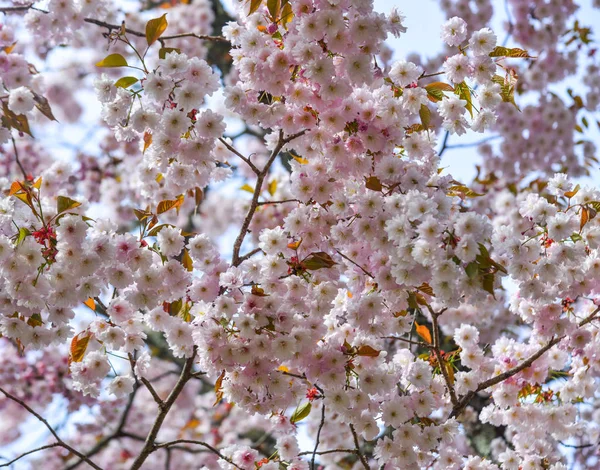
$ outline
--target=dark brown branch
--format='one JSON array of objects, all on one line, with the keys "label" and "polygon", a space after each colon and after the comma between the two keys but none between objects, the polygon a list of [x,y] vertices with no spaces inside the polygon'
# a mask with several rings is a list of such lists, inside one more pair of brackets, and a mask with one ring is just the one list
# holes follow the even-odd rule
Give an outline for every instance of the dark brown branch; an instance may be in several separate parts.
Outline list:
[{"label": "dark brown branch", "polygon": [[363,267],[345,255],[340,251],[336,249],[336,252],[345,259],[363,271],[363,273],[370,277],[370,278],[374,279],[374,276],[368,271]]},{"label": "dark brown branch", "polygon": [[322,429],[325,423],[325,404],[323,401],[321,409],[321,420],[318,429],[315,442],[315,446],[313,452],[311,462],[311,470],[315,470],[315,461],[318,449],[318,447],[320,443],[320,437]]},{"label": "dark brown branch", "polygon": [[248,259],[254,255],[262,251],[260,248],[256,248],[245,255],[244,255],[240,257],[240,264],[244,261]]},{"label": "dark brown branch", "polygon": [[221,137],[219,140],[227,149],[236,155],[246,163],[252,170],[257,176],[261,173],[260,171],[249,158],[240,153],[239,151],[232,146],[226,142],[226,140]]},{"label": "dark brown branch", "polygon": [[357,454],[357,451],[354,449],[331,449],[333,450],[320,451],[316,452],[310,451],[304,451],[299,453],[298,455],[300,456],[307,455],[312,455],[310,454],[316,453],[316,455],[325,455],[335,453],[342,453]]},{"label": "dark brown branch", "polygon": [[11,134],[11,138],[15,155],[16,162],[21,171],[23,175],[25,180],[27,180],[27,174],[19,158],[19,156],[14,137],[13,138]]},{"label": "dark brown branch", "polygon": [[445,381],[447,389],[448,390],[453,407],[457,407],[458,400],[447,370],[440,349],[440,336],[438,318],[445,309],[439,312],[435,312],[427,303],[427,307],[429,310],[432,318],[433,332],[433,350],[438,362],[440,369]]},{"label": "dark brown branch", "polygon": [[440,158],[447,149],[448,141],[450,135],[449,131],[446,131],[443,138],[442,145],[438,153],[438,155]]},{"label": "dark brown branch", "polygon": [[561,442],[563,441],[558,441],[560,445],[564,447],[576,449],[580,449],[592,447],[597,446],[600,442],[597,442],[585,444],[578,444],[580,445],[574,444],[568,444]]},{"label": "dark brown branch", "polygon": [[36,417],[39,421],[43,423],[57,441],[56,444],[74,454],[87,463],[93,468],[97,470],[103,470],[87,457],[63,441],[45,418],[44,418],[23,401],[9,393],[0,387],[0,392],[4,394],[9,399],[17,403],[27,410],[31,414]]},{"label": "dark brown branch", "polygon": [[263,201],[258,203],[259,206],[265,205],[276,204],[280,204],[284,203],[293,202],[301,203],[301,201],[297,199],[285,199],[287,200],[268,201]]},{"label": "dark brown branch", "polygon": [[416,341],[410,339],[392,336],[384,336],[383,339],[397,340],[405,342],[409,344],[419,346],[419,347],[433,349],[433,345],[424,342]]},{"label": "dark brown branch", "polygon": [[140,453],[131,466],[131,470],[138,470],[143,464],[151,453],[157,450],[156,439],[159,431],[167,415],[186,384],[191,379],[194,361],[197,353],[197,347],[195,346],[191,357],[187,359],[177,382],[167,398],[159,407],[159,412],[150,431],[147,436],[143,447]]},{"label": "dark brown branch", "polygon": [[262,170],[258,174],[250,207],[242,225],[240,232],[237,237],[234,244],[233,251],[232,266],[237,266],[241,263],[240,252],[241,247],[249,228],[250,224],[258,206],[258,201],[264,180],[268,173],[271,166],[281,150],[288,143],[304,134],[306,130],[284,137],[283,131],[280,130],[277,144],[271,153],[267,162]]},{"label": "dark brown branch", "polygon": [[4,467],[8,467],[22,458],[28,455],[47,449],[61,446],[61,444],[57,442],[54,443],[42,446],[32,450],[26,452],[22,454],[10,461],[4,464],[0,464],[0,468]]},{"label": "dark brown branch", "polygon": [[427,74],[424,72],[419,76],[417,80],[428,78],[441,75],[445,73],[447,73],[443,71],[439,71],[441,72],[431,73]]},{"label": "dark brown branch", "polygon": [[361,451],[358,439],[358,436],[353,425],[354,424],[349,424],[349,427],[353,436],[356,452],[365,470],[370,470],[370,467],[366,458]]},{"label": "dark brown branch", "polygon": [[[525,369],[529,367],[546,352],[561,341],[565,336],[553,337],[547,344],[518,365],[513,368],[483,382],[479,384],[477,388],[464,396],[453,408],[448,418],[459,416],[477,393],[502,382],[515,375]],[[584,326],[594,320],[600,311],[599,307],[577,325],[580,327]]]},{"label": "dark brown branch", "polygon": [[241,470],[243,469],[234,463],[231,459],[223,455],[220,451],[209,444],[202,441],[182,439],[177,440],[155,445],[156,449],[167,449],[172,446],[179,444],[191,444],[200,445],[206,448],[219,457],[235,467]]},{"label": "dark brown branch", "polygon": [[[136,383],[132,392],[129,396],[127,403],[115,431],[98,442],[91,450],[85,454],[89,458],[103,450],[113,439],[117,439],[121,437],[126,437],[123,431],[125,426],[137,392],[139,388],[139,384]],[[66,467],[65,470],[73,470],[85,461],[81,459],[76,462]]]},{"label": "dark brown branch", "polygon": [[159,406],[159,407],[163,405],[163,401],[158,394],[152,385],[147,379],[142,377],[140,380],[145,386],[147,388],[149,392],[152,396],[154,400]]},{"label": "dark brown branch", "polygon": [[[167,36],[162,36],[160,39],[161,42],[166,40],[190,37],[196,38],[201,40],[205,40],[219,42],[230,42],[222,36],[200,35],[193,33],[183,33]],[[0,13],[9,13],[24,12],[31,9],[48,15],[48,11],[33,7],[33,5],[23,5],[25,6],[9,7],[0,7]],[[92,18],[84,18],[84,22],[100,26],[108,29],[110,32],[114,30],[121,30],[122,25],[116,25]],[[125,29],[126,33],[139,37],[146,37],[146,33],[126,28]]]}]

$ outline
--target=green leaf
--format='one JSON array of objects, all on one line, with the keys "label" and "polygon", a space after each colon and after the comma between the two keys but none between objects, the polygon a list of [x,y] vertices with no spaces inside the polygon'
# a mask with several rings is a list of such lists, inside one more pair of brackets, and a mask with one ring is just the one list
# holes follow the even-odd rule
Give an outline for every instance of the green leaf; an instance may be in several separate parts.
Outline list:
[{"label": "green leaf", "polygon": [[184,248],[183,254],[181,262],[184,267],[185,267],[187,271],[193,271],[193,261],[190,256],[188,251],[187,248]]},{"label": "green leaf", "polygon": [[595,211],[600,212],[600,201],[592,201],[588,203],[587,204],[592,207]]},{"label": "green leaf", "polygon": [[301,405],[298,406],[292,415],[290,419],[290,422],[294,424],[302,420],[307,417],[310,413],[312,406],[311,402],[306,402],[305,404]]},{"label": "green leaf", "polygon": [[127,66],[128,64],[125,58],[121,54],[115,53],[116,54],[111,54],[96,64],[97,67],[118,67]]},{"label": "green leaf", "polygon": [[273,197],[277,189],[277,181],[278,180],[274,179],[268,184],[267,190],[268,188],[268,193]]},{"label": "green leaf", "polygon": [[527,51],[519,48],[509,48],[498,46],[488,54],[491,57],[501,57],[522,58],[533,58]]},{"label": "green leaf", "polygon": [[119,87],[125,89],[139,81],[138,80],[138,78],[130,76],[126,76],[119,79],[114,83],[115,87]]},{"label": "green leaf", "polygon": [[281,20],[281,24],[287,29],[287,24],[292,21],[292,20],[294,16],[293,10],[291,6],[291,4],[288,0],[284,0],[283,5],[282,12],[280,20]]},{"label": "green leaf", "polygon": [[323,268],[330,268],[336,264],[331,257],[327,253],[323,252],[316,252],[309,255],[301,262],[305,269],[310,270],[317,270]]},{"label": "green leaf", "polygon": [[453,92],[454,88],[450,85],[446,83],[442,82],[435,82],[428,84],[424,87],[427,92],[429,100],[433,102],[438,102],[442,100],[444,96],[443,92],[446,91]]},{"label": "green leaf", "polygon": [[166,18],[166,13],[159,18],[153,19],[148,21],[146,25],[146,37],[148,46],[152,45],[164,32],[168,25]]},{"label": "green leaf", "polygon": [[64,196],[57,196],[57,214],[73,209],[77,207],[81,206],[81,203],[68,197]]},{"label": "green leaf", "polygon": [[16,242],[18,244],[17,245],[23,242],[26,237],[30,235],[30,231],[27,228],[21,227],[19,230]]},{"label": "green leaf", "polygon": [[250,8],[248,14],[249,15],[250,15],[257,11],[261,5],[262,4],[262,0],[250,0]]},{"label": "green leaf", "polygon": [[495,274],[491,273],[485,273],[482,277],[482,286],[483,290],[484,290],[492,295],[495,300],[494,284],[495,278]]},{"label": "green leaf", "polygon": [[45,323],[43,323],[41,315],[39,313],[35,313],[27,320],[27,324],[33,327],[41,326]]},{"label": "green leaf", "polygon": [[270,14],[273,22],[276,22],[279,18],[281,7],[281,0],[267,0],[267,7]]},{"label": "green leaf", "polygon": [[457,84],[456,85],[454,90],[457,95],[463,100],[467,101],[466,108],[470,114],[473,119],[473,107],[471,95],[471,92],[467,84],[464,81]]},{"label": "green leaf", "polygon": [[431,122],[431,112],[429,108],[424,104],[422,104],[419,113],[422,124],[425,129],[429,128],[430,120]]},{"label": "green leaf", "polygon": [[180,53],[181,52],[179,48],[165,47],[159,49],[159,58],[161,59],[165,59],[167,54],[171,53],[172,52]]},{"label": "green leaf", "polygon": [[498,75],[494,75],[492,78],[492,82],[499,84],[501,88],[500,94],[503,102],[507,102],[513,104],[517,110],[521,111],[514,100],[514,94],[517,81],[514,77],[509,79],[508,76],[506,79]]},{"label": "green leaf", "polygon": [[471,262],[466,266],[465,270],[468,277],[472,279],[473,278],[478,274],[479,270],[479,266],[477,262]]},{"label": "green leaf", "polygon": [[171,224],[161,224],[156,226],[150,231],[149,231],[147,235],[150,236],[156,236],[163,228],[168,227],[175,227]]},{"label": "green leaf", "polygon": [[455,185],[449,187],[447,193],[448,196],[457,196],[463,199],[466,197],[472,198],[475,197],[480,197],[484,194],[477,193],[463,184],[459,184]]}]

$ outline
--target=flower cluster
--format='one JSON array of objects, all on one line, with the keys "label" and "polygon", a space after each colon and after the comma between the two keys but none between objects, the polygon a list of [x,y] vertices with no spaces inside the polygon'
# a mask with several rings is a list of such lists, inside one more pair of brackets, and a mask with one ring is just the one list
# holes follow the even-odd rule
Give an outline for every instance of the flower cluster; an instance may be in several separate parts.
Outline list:
[{"label": "flower cluster", "polygon": [[[49,44],[90,47],[99,36],[80,37],[89,27],[102,28],[109,51],[97,59],[93,85],[104,127],[98,154],[77,149],[76,166],[55,160],[50,150],[29,140],[54,116],[36,69],[14,50],[15,32],[8,24],[0,28],[2,95],[0,229],[0,350],[8,359],[0,369],[0,394],[0,418],[11,425],[47,407],[58,394],[70,410],[88,415],[68,422],[77,432],[41,448],[50,456],[33,464],[52,469],[87,464],[94,468],[197,468],[313,470],[317,462],[326,468],[563,469],[568,457],[560,446],[598,438],[597,403],[600,296],[600,190],[576,182],[594,162],[595,143],[575,136],[590,125],[585,115],[597,110],[600,83],[593,53],[588,53],[583,92],[568,92],[572,104],[547,89],[577,71],[578,52],[570,45],[588,46],[590,31],[577,23],[568,30],[573,3],[513,2],[510,29],[520,47],[507,47],[489,27],[491,2],[441,2],[448,17],[440,29],[445,52],[428,62],[416,57],[392,59],[384,39],[405,33],[404,18],[395,8],[387,15],[376,12],[370,2],[309,0],[241,3],[232,22],[204,2],[165,4],[163,16],[133,15],[119,26],[108,2],[49,1],[48,11],[25,5],[9,11],[26,12],[23,24]],[[480,147],[486,159],[472,185],[460,181],[442,166],[449,138],[492,131],[501,142]],[[63,105],[67,121],[80,116],[72,101]],[[48,87],[49,100],[60,99],[65,84]],[[20,436],[16,430],[0,435],[0,444],[9,444]],[[302,449],[301,426],[312,438],[310,452]],[[222,36],[209,36],[213,21],[224,24]],[[527,106],[520,104],[520,92],[539,96]],[[228,47],[227,64],[214,58],[221,46]],[[242,122],[241,134],[224,134]]]}]

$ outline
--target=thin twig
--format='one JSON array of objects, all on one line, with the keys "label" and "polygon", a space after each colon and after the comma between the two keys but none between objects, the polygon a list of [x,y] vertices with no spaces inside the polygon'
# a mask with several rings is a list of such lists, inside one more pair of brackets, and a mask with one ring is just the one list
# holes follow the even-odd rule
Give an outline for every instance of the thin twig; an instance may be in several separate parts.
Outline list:
[{"label": "thin twig", "polygon": [[306,455],[310,455],[314,453],[317,455],[325,455],[335,453],[342,453],[357,454],[357,451],[354,449],[331,449],[333,450],[320,451],[316,452],[312,451],[304,451],[299,453],[298,455],[301,456]]},{"label": "thin twig", "polygon": [[[129,396],[127,403],[118,423],[117,427],[114,432],[107,436],[96,444],[90,451],[86,452],[86,456],[89,458],[103,450],[113,439],[118,439],[121,437],[131,437],[129,436],[125,436],[123,429],[127,423],[127,419],[131,410],[135,397],[139,388],[140,388],[138,383],[136,383],[132,392]],[[81,459],[76,462],[66,467],[65,470],[73,470],[85,461]]]},{"label": "thin twig", "polygon": [[147,436],[143,447],[140,453],[131,466],[131,470],[138,470],[143,464],[151,453],[158,449],[156,442],[156,438],[161,427],[167,415],[178,397],[181,393],[185,385],[191,378],[193,366],[197,353],[197,348],[195,345],[192,356],[187,359],[177,382],[167,398],[159,408],[159,412]]},{"label": "thin twig", "polygon": [[[230,42],[222,36],[200,35],[193,33],[183,33],[167,36],[162,36],[160,39],[161,42],[166,40],[190,37],[196,38],[201,40],[205,40],[219,42]],[[33,5],[23,5],[25,6],[7,7],[0,7],[0,13],[14,13],[27,11],[31,9],[47,15],[49,12],[45,10],[33,7]],[[121,30],[122,25],[113,24],[92,18],[84,18],[84,22],[100,26],[108,29],[110,32],[114,30]],[[146,33],[126,28],[125,29],[126,33],[139,37],[146,37]]]},{"label": "thin twig", "polygon": [[160,407],[164,404],[163,400],[160,397],[148,379],[141,377],[140,380],[145,386],[148,390],[152,396],[154,400],[158,405]]},{"label": "thin twig", "polygon": [[82,459],[92,467],[97,470],[103,470],[87,457],[63,441],[52,427],[47,420],[34,410],[22,400],[14,396],[0,387],[0,392],[4,394],[9,399],[17,403],[27,410],[31,414],[44,424],[57,441],[56,444],[66,449],[77,456]]},{"label": "thin twig", "polygon": [[349,427],[353,436],[355,446],[356,450],[356,454],[359,458],[365,470],[370,470],[370,468],[368,462],[362,452],[361,452],[357,434],[353,425],[354,424],[349,424]]},{"label": "thin twig", "polygon": [[14,463],[26,456],[49,448],[59,447],[62,445],[61,444],[57,442],[54,443],[42,446],[32,450],[26,452],[22,454],[10,461],[4,464],[0,464],[0,468],[5,467],[11,466]]},{"label": "thin twig", "polygon": [[311,462],[311,470],[315,470],[315,461],[320,441],[320,437],[322,429],[325,423],[325,404],[323,401],[321,409],[321,420],[318,429],[315,442],[315,446],[313,452]]},{"label": "thin twig", "polygon": [[23,175],[25,180],[27,180],[27,174],[25,170],[20,161],[18,152],[15,140],[13,136],[11,134],[11,138],[15,155],[16,162],[20,169]]},{"label": "thin twig", "polygon": [[438,319],[441,314],[444,310],[440,312],[436,312],[427,304],[431,314],[433,329],[433,350],[438,362],[442,374],[444,378],[449,395],[453,406],[457,406],[458,402],[454,388],[445,365],[440,349],[440,337]]},{"label": "thin twig", "polygon": [[241,256],[240,259],[240,264],[244,261],[248,259],[254,255],[262,251],[260,248],[256,248],[254,249],[245,255]]},{"label": "thin twig", "polygon": [[[451,411],[449,418],[456,417],[464,410],[474,396],[481,391],[498,384],[529,367],[546,352],[561,341],[565,336],[554,337],[544,346],[518,365],[513,368],[483,382],[479,384],[477,388],[464,396]],[[594,320],[600,311],[599,307],[577,325],[580,327],[584,326]]]},{"label": "thin twig", "polygon": [[449,131],[446,131],[442,142],[442,145],[439,151],[438,150],[438,155],[441,159],[441,157],[446,150],[447,148],[447,143],[450,135]]},{"label": "thin twig", "polygon": [[260,171],[249,158],[240,153],[239,151],[229,144],[226,140],[221,137],[220,136],[219,140],[226,148],[236,155],[241,159],[247,164],[248,164],[252,171],[257,175],[261,173]]},{"label": "thin twig", "polygon": [[360,269],[367,275],[371,278],[374,279],[374,276],[368,271],[363,267],[345,255],[340,251],[336,249],[336,252],[345,259],[351,263],[356,266]]},{"label": "thin twig", "polygon": [[224,460],[238,469],[243,470],[242,468],[237,465],[229,458],[225,456],[218,450],[209,444],[202,441],[183,439],[176,440],[160,444],[156,444],[155,448],[157,449],[168,448],[175,445],[184,443],[185,444],[191,444],[200,445],[206,448],[215,454],[220,458]]},{"label": "thin twig", "polygon": [[259,207],[260,206],[264,205],[279,204],[293,202],[301,203],[301,201],[297,199],[288,199],[284,200],[270,201],[266,201],[258,202]]},{"label": "thin twig", "polygon": [[596,443],[581,444],[577,445],[573,444],[568,444],[561,442],[563,441],[558,441],[561,446],[569,448],[578,449],[587,448],[597,446],[600,442],[600,441],[594,442]]},{"label": "thin twig", "polygon": [[237,267],[241,263],[240,252],[241,247],[244,240],[253,217],[257,209],[261,190],[264,180],[268,173],[271,166],[281,150],[284,146],[293,140],[303,135],[307,130],[304,130],[284,138],[283,130],[279,130],[279,136],[278,141],[263,169],[258,174],[250,207],[244,220],[240,231],[234,243],[232,261],[231,265]]},{"label": "thin twig", "polygon": [[433,349],[433,345],[424,342],[416,341],[409,339],[400,337],[392,336],[384,336],[383,339],[397,340],[405,342],[409,344],[419,346],[419,347]]},{"label": "thin twig", "polygon": [[491,136],[474,142],[457,144],[449,145],[446,146],[446,150],[450,150],[454,149],[465,148],[476,147],[485,143],[496,140],[497,140],[503,137],[499,135],[495,135],[497,136]]}]

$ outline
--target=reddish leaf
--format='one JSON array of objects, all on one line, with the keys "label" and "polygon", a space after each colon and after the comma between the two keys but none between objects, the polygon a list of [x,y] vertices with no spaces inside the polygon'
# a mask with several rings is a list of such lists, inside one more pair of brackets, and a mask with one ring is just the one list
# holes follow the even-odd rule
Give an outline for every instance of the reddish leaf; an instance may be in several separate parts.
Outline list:
[{"label": "reddish leaf", "polygon": [[416,322],[415,323],[416,333],[426,342],[429,344],[432,344],[432,338],[431,334],[429,330],[425,325],[421,325]]}]

